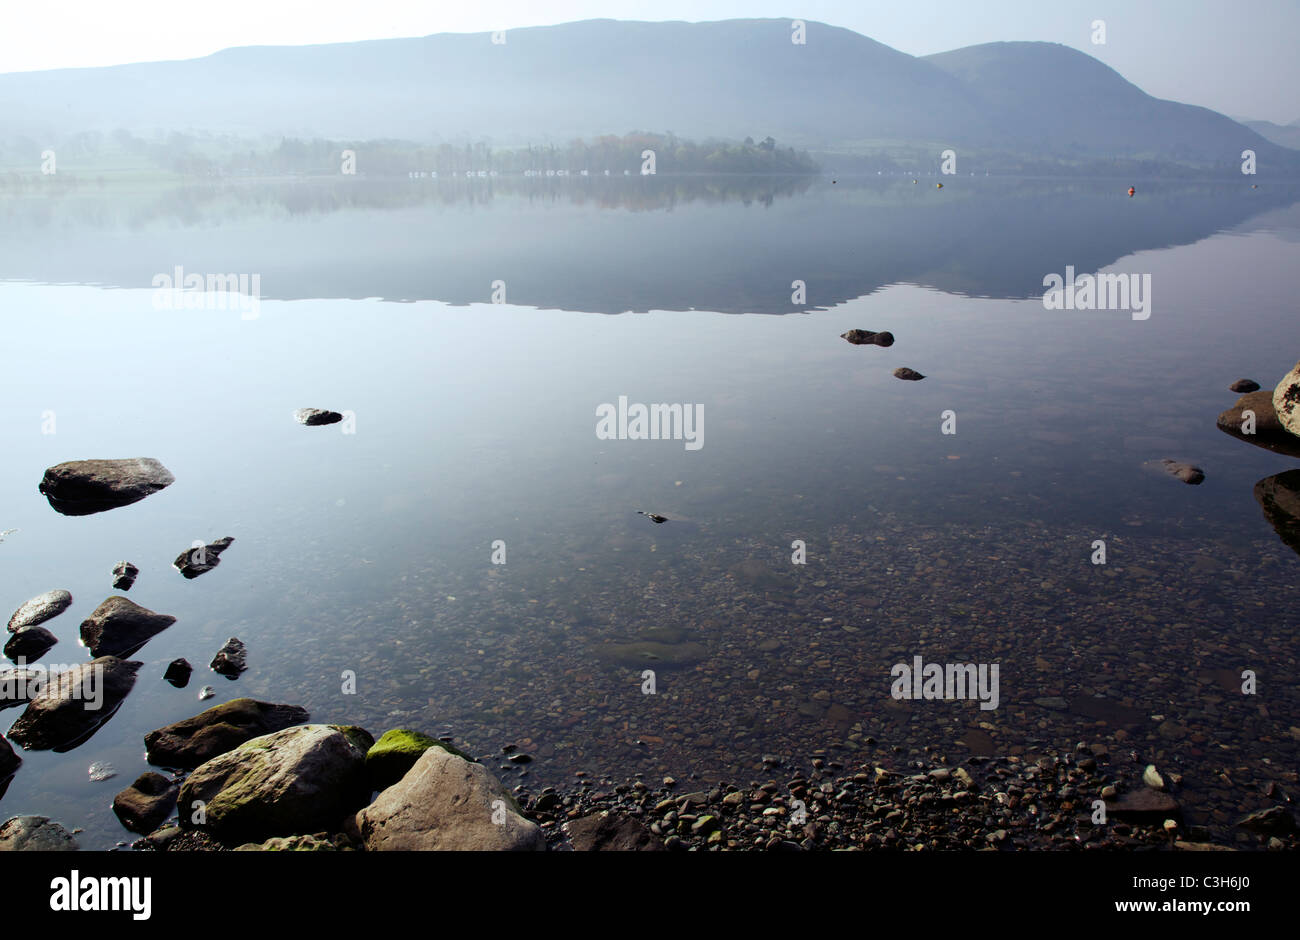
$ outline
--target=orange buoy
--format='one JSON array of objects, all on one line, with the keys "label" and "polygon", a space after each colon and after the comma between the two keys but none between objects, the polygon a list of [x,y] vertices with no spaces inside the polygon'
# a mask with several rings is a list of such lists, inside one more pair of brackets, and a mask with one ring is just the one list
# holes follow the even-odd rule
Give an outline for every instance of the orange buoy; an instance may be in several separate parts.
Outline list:
[{"label": "orange buoy", "polygon": [[1135,188],[1131,186],[1128,191],[1128,196],[1129,194],[1130,198],[1134,196],[1135,194]]}]

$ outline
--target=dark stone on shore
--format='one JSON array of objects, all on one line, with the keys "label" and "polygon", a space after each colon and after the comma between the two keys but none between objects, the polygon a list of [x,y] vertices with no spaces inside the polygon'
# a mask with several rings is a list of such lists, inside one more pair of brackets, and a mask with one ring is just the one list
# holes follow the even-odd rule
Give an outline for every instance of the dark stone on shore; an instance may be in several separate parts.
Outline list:
[{"label": "dark stone on shore", "polygon": [[1270,834],[1288,834],[1297,832],[1298,827],[1294,814],[1283,806],[1274,806],[1269,808],[1250,813],[1238,822],[1238,827],[1261,833]]},{"label": "dark stone on shore", "polygon": [[131,563],[123,561],[118,563],[113,569],[112,573],[114,577],[112,585],[115,590],[130,590],[139,574],[139,569]]},{"label": "dark stone on shore", "polygon": [[1261,386],[1256,382],[1252,380],[1243,378],[1235,381],[1229,386],[1229,390],[1241,394],[1257,392]]},{"label": "dark stone on shore", "polygon": [[51,821],[45,816],[23,815],[10,818],[0,826],[0,851],[37,851],[41,852],[78,850],[79,846],[71,834],[60,825]]},{"label": "dark stone on shore", "polygon": [[210,664],[210,668],[230,680],[236,679],[241,673],[247,669],[246,662],[247,648],[238,638],[230,637],[216,654]]},{"label": "dark stone on shore", "polygon": [[892,346],[895,340],[893,334],[887,331],[876,332],[858,329],[851,329],[840,336],[853,345],[874,345],[884,347]]},{"label": "dark stone on shore", "polygon": [[148,733],[144,738],[149,763],[161,766],[191,769],[254,738],[306,722],[309,716],[306,710],[298,706],[265,703],[246,698],[240,698],[210,708],[199,714]]},{"label": "dark stone on shore", "polygon": [[4,737],[0,735],[0,781],[12,775],[22,763],[21,758],[14,752],[12,747]]},{"label": "dark stone on shore", "polygon": [[52,508],[64,515],[88,515],[131,504],[172,484],[176,478],[154,457],[110,460],[97,459],[66,462],[47,468],[38,490],[46,496]]},{"label": "dark stone on shore", "polygon": [[38,625],[47,621],[60,614],[72,604],[72,596],[68,591],[59,589],[50,591],[32,598],[20,606],[11,617],[8,623],[9,632],[15,633],[24,628]]},{"label": "dark stone on shore", "polygon": [[894,370],[893,375],[897,378],[908,381],[918,381],[924,379],[924,375],[910,368],[905,367],[901,367]]},{"label": "dark stone on shore", "polygon": [[601,812],[567,822],[568,832],[574,851],[664,851],[663,842],[635,819],[616,816],[608,812]]},{"label": "dark stone on shore", "polygon": [[305,408],[294,411],[294,417],[299,423],[308,426],[317,426],[334,424],[343,420],[343,415],[334,411],[312,408]]},{"label": "dark stone on shore", "polygon": [[[101,656],[51,677],[10,729],[9,737],[29,750],[45,750],[66,751],[82,743],[113,715],[133,686],[142,663],[109,656]],[[98,698],[98,707],[86,708]]]},{"label": "dark stone on shore", "polygon": [[16,662],[20,659],[31,662],[40,659],[58,642],[57,637],[44,627],[28,627],[13,634],[2,649],[5,656]]},{"label": "dark stone on shore", "polygon": [[219,555],[235,541],[232,537],[225,537],[203,546],[195,546],[179,555],[173,564],[185,578],[192,579],[217,567],[219,563]]},{"label": "dark stone on shore", "polygon": [[1254,487],[1254,495],[1263,510],[1266,519],[1282,541],[1296,552],[1300,554],[1300,470],[1291,470],[1260,480]]},{"label": "dark stone on shore", "polygon": [[163,678],[176,688],[185,688],[192,674],[192,667],[185,658],[179,658],[169,663]]},{"label": "dark stone on shore", "polygon": [[156,613],[138,605],[124,597],[113,596],[101,603],[81,625],[80,631],[81,639],[94,656],[129,656],[144,646],[148,640],[176,622],[176,617]]},{"label": "dark stone on shore", "polygon": [[126,829],[141,834],[148,834],[157,829],[176,807],[179,784],[155,772],[146,772],[136,779],[132,785],[115,796],[112,807],[119,820]]}]

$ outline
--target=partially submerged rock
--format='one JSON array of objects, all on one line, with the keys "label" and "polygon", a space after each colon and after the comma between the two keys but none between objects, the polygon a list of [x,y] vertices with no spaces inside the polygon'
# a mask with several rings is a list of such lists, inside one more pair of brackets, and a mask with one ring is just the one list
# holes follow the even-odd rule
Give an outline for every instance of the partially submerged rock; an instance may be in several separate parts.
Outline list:
[{"label": "partially submerged rock", "polygon": [[12,775],[22,763],[21,758],[14,752],[12,747],[4,737],[0,735],[0,781]]},{"label": "partially submerged rock", "polygon": [[309,716],[307,710],[298,706],[268,703],[246,698],[240,698],[209,708],[197,715],[149,732],[144,738],[149,763],[161,766],[191,769],[252,739],[306,722]]},{"label": "partially submerged rock", "polygon": [[183,808],[203,802],[205,818],[198,824],[189,813],[181,812],[181,828],[200,828],[222,841],[255,842],[278,836],[317,831],[337,824],[345,813],[363,804],[370,792],[366,783],[365,754],[374,741],[362,729],[330,725],[302,725],[255,738],[197,767],[183,783],[178,801]]},{"label": "partially submerged rock", "polygon": [[109,459],[96,459],[64,462],[47,469],[39,488],[56,511],[66,515],[88,515],[131,504],[172,484],[176,478],[155,458]]},{"label": "partially submerged rock", "polygon": [[14,816],[0,826],[0,851],[75,851],[80,847],[71,834],[60,825],[51,821],[47,817],[32,815]]},{"label": "partially submerged rock", "polygon": [[1300,362],[1280,380],[1273,392],[1273,402],[1279,420],[1286,431],[1293,435],[1300,436]]},{"label": "partially submerged rock", "polygon": [[1144,464],[1146,468],[1163,472],[1190,485],[1199,485],[1205,478],[1204,470],[1189,463],[1174,460],[1170,458],[1163,458],[1157,461],[1149,461]]},{"label": "partially submerged rock", "polygon": [[233,537],[225,537],[204,545],[197,545],[182,553],[177,557],[173,564],[185,578],[192,579],[217,567],[221,553],[233,543]]},{"label": "partially submerged rock", "polygon": [[1243,378],[1235,381],[1229,386],[1229,390],[1241,394],[1257,392],[1260,388],[1260,384],[1252,380]]},{"label": "partially submerged rock", "polygon": [[19,666],[0,669],[0,710],[25,705],[41,691],[49,677],[48,670],[41,666]]},{"label": "partially submerged rock", "polygon": [[135,683],[136,674],[142,663],[103,655],[53,676],[29,702],[25,710],[10,729],[10,738],[27,749],[65,751],[82,743],[113,715]]},{"label": "partially submerged rock", "polygon": [[112,573],[114,578],[112,585],[115,590],[130,590],[139,574],[139,569],[134,565],[123,560],[114,567]]},{"label": "partially submerged rock", "polygon": [[1261,507],[1267,520],[1282,541],[1296,552],[1300,554],[1300,469],[1283,472],[1259,481],[1254,488],[1254,496]]},{"label": "partially submerged rock", "polygon": [[72,596],[68,591],[59,589],[46,592],[27,601],[18,608],[11,617],[8,623],[8,632],[16,632],[27,627],[35,626],[51,619],[66,610],[72,603]]},{"label": "partially submerged rock", "polygon": [[874,345],[884,347],[892,346],[895,340],[893,334],[887,331],[876,332],[858,329],[851,329],[840,336],[853,345]]},{"label": "partially submerged rock", "polygon": [[116,795],[112,805],[113,811],[126,829],[143,835],[153,832],[170,816],[176,806],[179,784],[155,772],[146,772],[137,778],[133,784]]},{"label": "partially submerged rock", "polygon": [[90,650],[93,656],[129,656],[143,647],[148,640],[177,621],[175,617],[156,613],[138,605],[124,597],[112,596],[101,603],[81,625],[80,634],[83,642]]},{"label": "partially submerged rock", "polygon": [[1216,421],[1217,426],[1226,433],[1240,440],[1271,451],[1294,457],[1300,457],[1300,439],[1286,431],[1278,417],[1274,404],[1272,391],[1264,390],[1242,395],[1233,406],[1220,414]]},{"label": "partially submerged rock", "polygon": [[179,658],[170,662],[164,674],[163,678],[174,687],[183,688],[187,685],[192,673],[192,667],[185,658]]},{"label": "partially submerged rock", "polygon": [[239,639],[232,637],[227,640],[214,657],[210,664],[211,669],[231,680],[236,679],[241,673],[247,669],[246,662],[247,648]]},{"label": "partially submerged rock", "polygon": [[343,415],[334,411],[312,408],[305,408],[294,411],[294,417],[300,424],[311,426],[329,425],[343,421]]},{"label": "partially submerged rock", "polygon": [[32,661],[39,660],[58,642],[57,637],[44,627],[37,626],[25,628],[11,635],[3,649],[4,655],[14,661]]},{"label": "partially submerged rock", "polygon": [[481,764],[473,763],[439,748],[429,748],[402,779],[382,792],[374,803],[357,813],[357,825],[369,851],[544,851],[545,839],[540,826],[524,818],[510,793]]},{"label": "partially submerged rock", "polygon": [[924,375],[908,367],[901,367],[894,370],[893,375],[897,378],[908,381],[918,381],[924,379]]}]

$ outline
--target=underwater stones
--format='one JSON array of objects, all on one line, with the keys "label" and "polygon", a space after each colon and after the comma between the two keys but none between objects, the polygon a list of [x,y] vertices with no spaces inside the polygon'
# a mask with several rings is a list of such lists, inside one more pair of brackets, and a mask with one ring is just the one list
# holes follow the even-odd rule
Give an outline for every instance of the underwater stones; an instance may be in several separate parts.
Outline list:
[{"label": "underwater stones", "polygon": [[1205,478],[1204,470],[1189,463],[1166,458],[1154,461],[1148,461],[1143,464],[1144,468],[1162,472],[1189,485],[1199,485]]},{"label": "underwater stones", "polygon": [[172,565],[187,579],[192,579],[217,567],[221,553],[233,543],[233,537],[224,537],[206,545],[195,545],[178,556]]},{"label": "underwater stones", "polygon": [[176,622],[176,617],[156,613],[138,605],[124,597],[114,596],[104,600],[80,626],[81,639],[94,656],[128,656],[143,647],[148,640]]},{"label": "underwater stones", "polygon": [[697,642],[665,643],[648,640],[623,643],[609,643],[594,648],[593,653],[601,662],[627,668],[685,666],[696,664],[707,655],[707,647]]},{"label": "underwater stones", "polygon": [[53,618],[68,608],[72,602],[72,596],[67,590],[52,590],[32,598],[21,605],[11,617],[8,623],[8,631],[15,633],[27,627],[35,626]]},{"label": "underwater stones", "polygon": [[175,482],[174,476],[155,458],[107,459],[69,461],[46,469],[39,489],[56,511],[66,515],[86,515],[100,512],[137,502]]},{"label": "underwater stones", "polygon": [[893,334],[887,331],[876,332],[858,329],[852,329],[840,335],[849,343],[855,345],[874,345],[884,347],[892,346],[895,340]]}]

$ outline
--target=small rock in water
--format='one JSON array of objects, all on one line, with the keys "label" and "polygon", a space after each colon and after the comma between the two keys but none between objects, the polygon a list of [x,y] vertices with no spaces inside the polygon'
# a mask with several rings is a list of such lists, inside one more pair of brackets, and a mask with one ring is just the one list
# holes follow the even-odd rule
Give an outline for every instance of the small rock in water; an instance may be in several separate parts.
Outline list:
[{"label": "small rock in water", "polygon": [[1165,790],[1165,782],[1163,778],[1157,770],[1154,764],[1148,764],[1144,770],[1142,779],[1145,784],[1155,790]]},{"label": "small rock in water", "polygon": [[900,379],[908,381],[918,381],[926,377],[922,374],[906,367],[901,367],[893,371],[894,376]]},{"label": "small rock in water", "polygon": [[654,513],[637,510],[638,514],[644,515],[656,524],[661,524],[667,521],[669,521],[667,517]]},{"label": "small rock in water", "polygon": [[192,667],[185,658],[179,658],[170,662],[164,674],[164,679],[176,688],[183,688],[187,685],[192,673]]},{"label": "small rock in water", "polygon": [[883,347],[893,346],[894,341],[894,335],[887,331],[876,332],[858,329],[851,329],[840,336],[853,345],[875,345]]},{"label": "small rock in water", "polygon": [[215,689],[211,686],[204,686],[199,693],[199,700],[207,700],[215,695]]},{"label": "small rock in water", "polygon": [[95,761],[88,767],[89,779],[93,782],[97,782],[109,779],[117,775],[117,771],[111,763],[104,761]]},{"label": "small rock in water", "polygon": [[1199,485],[1205,478],[1204,471],[1200,468],[1188,463],[1173,460],[1169,458],[1163,458],[1159,463],[1168,474],[1190,485]]},{"label": "small rock in water", "polygon": [[214,657],[210,665],[211,669],[231,680],[236,679],[246,668],[246,645],[236,638],[230,637]]},{"label": "small rock in water", "polygon": [[11,617],[8,623],[8,631],[15,633],[26,627],[36,626],[58,615],[68,608],[72,602],[72,596],[67,590],[53,590],[32,598],[20,606]]},{"label": "small rock in water", "polygon": [[172,565],[187,579],[192,579],[217,567],[219,563],[219,557],[235,540],[231,537],[225,537],[208,544],[195,546],[179,555]]},{"label": "small rock in water", "polygon": [[317,426],[334,424],[343,420],[343,414],[327,410],[312,408],[305,408],[294,411],[294,418],[301,424],[308,426]]},{"label": "small rock in water", "polygon": [[13,634],[5,644],[3,650],[5,656],[16,662],[20,659],[30,662],[41,659],[58,641],[57,637],[44,627],[38,626],[25,628]]},{"label": "small rock in water", "polygon": [[114,577],[112,585],[115,590],[130,590],[139,574],[139,569],[129,562],[121,561],[114,567],[112,573]]},{"label": "small rock in water", "polygon": [[1256,382],[1252,380],[1243,378],[1237,380],[1230,385],[1228,390],[1241,394],[1254,392],[1260,389],[1260,385]]},{"label": "small rock in water", "polygon": [[66,515],[88,515],[131,504],[171,485],[176,478],[154,457],[118,460],[83,460],[66,462],[47,469],[38,488],[57,512]]}]

